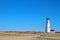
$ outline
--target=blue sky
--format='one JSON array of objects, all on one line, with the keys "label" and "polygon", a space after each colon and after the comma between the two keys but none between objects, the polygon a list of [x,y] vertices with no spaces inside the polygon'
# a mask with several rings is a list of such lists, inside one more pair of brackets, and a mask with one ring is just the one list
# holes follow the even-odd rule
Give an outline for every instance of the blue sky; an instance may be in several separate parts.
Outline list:
[{"label": "blue sky", "polygon": [[45,32],[46,22],[46,18],[49,17],[50,18],[51,28],[52,29],[54,29],[56,31],[60,31],[60,0],[0,0],[0,31],[38,31]]}]

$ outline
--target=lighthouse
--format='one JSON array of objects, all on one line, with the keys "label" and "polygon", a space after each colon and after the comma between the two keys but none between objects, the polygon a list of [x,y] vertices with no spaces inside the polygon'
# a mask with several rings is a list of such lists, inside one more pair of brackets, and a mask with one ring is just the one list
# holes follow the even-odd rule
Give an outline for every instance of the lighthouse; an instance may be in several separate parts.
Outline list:
[{"label": "lighthouse", "polygon": [[49,33],[50,33],[50,21],[48,17],[46,20],[46,32]]}]

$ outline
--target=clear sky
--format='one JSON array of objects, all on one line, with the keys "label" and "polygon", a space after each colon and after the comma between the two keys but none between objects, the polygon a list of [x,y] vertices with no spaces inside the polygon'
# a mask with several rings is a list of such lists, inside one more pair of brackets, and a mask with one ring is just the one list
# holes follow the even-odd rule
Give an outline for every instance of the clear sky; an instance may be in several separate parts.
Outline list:
[{"label": "clear sky", "polygon": [[51,25],[51,29],[54,29],[56,31],[60,31],[60,0],[0,0],[0,31],[39,31],[44,32],[45,31],[46,23],[46,18],[49,17]]}]

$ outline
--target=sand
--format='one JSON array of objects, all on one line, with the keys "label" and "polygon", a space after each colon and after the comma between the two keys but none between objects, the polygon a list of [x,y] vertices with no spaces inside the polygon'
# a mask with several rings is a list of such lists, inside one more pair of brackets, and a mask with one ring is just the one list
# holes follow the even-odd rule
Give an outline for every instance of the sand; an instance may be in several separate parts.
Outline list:
[{"label": "sand", "polygon": [[0,40],[60,40],[60,37],[45,37],[33,36],[0,36]]}]

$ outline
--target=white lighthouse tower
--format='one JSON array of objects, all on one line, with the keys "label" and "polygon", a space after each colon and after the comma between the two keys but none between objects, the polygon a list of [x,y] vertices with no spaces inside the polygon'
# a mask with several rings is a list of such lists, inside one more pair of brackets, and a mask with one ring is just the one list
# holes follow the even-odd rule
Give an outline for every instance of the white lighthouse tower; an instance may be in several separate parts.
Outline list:
[{"label": "white lighthouse tower", "polygon": [[50,22],[48,17],[46,20],[46,32],[50,33]]}]

